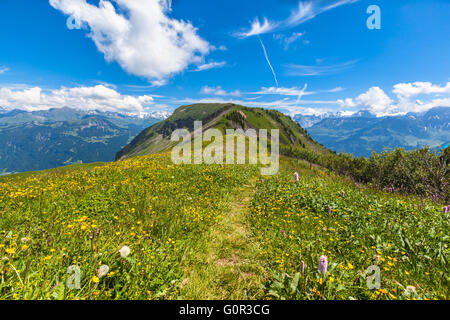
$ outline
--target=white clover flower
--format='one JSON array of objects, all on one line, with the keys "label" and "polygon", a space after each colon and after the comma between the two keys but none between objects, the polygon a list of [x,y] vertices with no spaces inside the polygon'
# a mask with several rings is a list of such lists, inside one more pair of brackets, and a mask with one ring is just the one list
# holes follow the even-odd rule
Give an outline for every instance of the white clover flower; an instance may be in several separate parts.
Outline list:
[{"label": "white clover flower", "polygon": [[107,275],[109,271],[109,266],[107,265],[104,265],[100,266],[100,267],[97,272],[98,273],[98,277],[101,278]]},{"label": "white clover flower", "polygon": [[414,293],[416,292],[416,288],[413,286],[407,286],[406,289],[409,293]]},{"label": "white clover flower", "polygon": [[122,258],[126,258],[130,253],[131,251],[129,247],[127,246],[123,246],[119,251],[120,254]]},{"label": "white clover flower", "polygon": [[23,237],[22,239],[21,237],[21,243],[25,243],[28,242],[29,239],[27,237]]}]

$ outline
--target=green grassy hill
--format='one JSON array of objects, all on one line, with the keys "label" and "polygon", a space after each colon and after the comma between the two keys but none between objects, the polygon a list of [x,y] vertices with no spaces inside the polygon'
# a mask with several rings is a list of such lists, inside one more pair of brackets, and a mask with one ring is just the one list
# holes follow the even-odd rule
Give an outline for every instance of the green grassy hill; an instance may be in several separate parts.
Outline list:
[{"label": "green grassy hill", "polygon": [[280,143],[281,153],[286,148],[292,147],[313,150],[322,153],[327,153],[328,150],[313,140],[303,128],[289,117],[275,110],[268,110],[260,108],[250,108],[230,103],[228,104],[198,104],[182,106],[175,111],[169,118],[150,127],[137,136],[130,144],[125,147],[117,154],[116,159],[121,159],[128,158],[133,156],[157,153],[171,148],[175,144],[170,141],[171,135],[174,130],[184,128],[193,131],[194,121],[202,121],[204,130],[211,128],[216,128],[221,130],[225,135],[225,129],[273,129],[280,129]]}]

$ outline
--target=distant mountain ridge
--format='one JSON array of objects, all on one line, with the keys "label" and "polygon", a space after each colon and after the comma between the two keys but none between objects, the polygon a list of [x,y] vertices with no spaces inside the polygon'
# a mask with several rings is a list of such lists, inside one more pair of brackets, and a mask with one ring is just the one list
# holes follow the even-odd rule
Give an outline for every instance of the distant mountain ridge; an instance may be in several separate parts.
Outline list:
[{"label": "distant mountain ridge", "polygon": [[117,152],[144,129],[153,124],[164,119],[168,115],[163,113],[152,113],[140,117],[113,112],[76,110],[71,108],[61,108],[30,112],[22,110],[8,110],[0,107],[0,174],[47,169],[81,162],[86,163],[101,161],[113,161]]},{"label": "distant mountain ridge", "polygon": [[[140,116],[115,112],[92,110],[80,110],[66,107],[60,108],[54,108],[47,110],[29,111],[18,109],[12,109],[10,110],[0,107],[0,125],[7,123],[12,123],[36,121],[42,122],[49,121],[60,121],[81,120],[82,118],[95,116],[113,119],[147,119],[164,120],[170,116],[170,112],[156,111],[146,113]],[[7,119],[9,118],[15,118],[13,119]]]},{"label": "distant mountain ridge", "polygon": [[425,112],[419,113],[411,113],[401,116],[391,116],[377,117],[364,110],[350,116],[345,116],[333,114],[326,114],[322,116],[307,116],[297,115],[293,118],[305,127],[310,135],[317,141],[333,151],[350,153],[356,156],[370,156],[372,151],[381,152],[386,148],[391,149],[398,147],[408,150],[420,148],[426,146],[433,148],[444,146],[450,142],[450,107],[436,107]]}]

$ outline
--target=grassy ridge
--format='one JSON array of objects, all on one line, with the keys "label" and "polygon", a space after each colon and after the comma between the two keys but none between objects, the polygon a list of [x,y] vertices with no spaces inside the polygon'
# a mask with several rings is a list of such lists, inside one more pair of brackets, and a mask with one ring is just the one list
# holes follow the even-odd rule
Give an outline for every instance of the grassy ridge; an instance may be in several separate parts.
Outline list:
[{"label": "grassy ridge", "polygon": [[174,130],[184,128],[192,132],[194,127],[194,121],[202,121],[204,130],[211,128],[218,128],[224,135],[226,129],[255,129],[257,132],[261,128],[267,129],[270,136],[270,129],[279,129],[280,144],[282,152],[287,147],[297,147],[320,154],[326,154],[330,153],[327,149],[313,140],[303,128],[289,117],[275,110],[267,110],[260,108],[251,108],[229,103],[227,104],[197,104],[180,107],[167,119],[150,127],[137,136],[132,142],[121,150],[117,155],[117,159],[129,158],[133,156],[151,154],[169,150],[173,147],[176,143],[170,141],[171,135]]}]

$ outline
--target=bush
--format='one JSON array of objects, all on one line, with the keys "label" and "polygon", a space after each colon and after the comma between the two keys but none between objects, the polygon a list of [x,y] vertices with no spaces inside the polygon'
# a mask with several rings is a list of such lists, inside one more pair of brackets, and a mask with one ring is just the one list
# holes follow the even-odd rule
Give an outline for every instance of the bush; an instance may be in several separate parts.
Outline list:
[{"label": "bush", "polygon": [[284,155],[302,159],[322,166],[339,174],[348,176],[357,182],[364,183],[370,183],[381,189],[385,189],[410,194],[414,194],[425,197],[429,197],[434,201],[450,201],[450,178],[449,174],[450,148],[443,150],[438,154],[426,147],[421,149],[410,151],[406,151],[400,148],[390,151],[386,150],[379,154],[374,152],[370,158],[356,158],[349,154],[336,154],[332,153],[324,155],[302,148],[297,148],[288,147],[280,149]]}]

